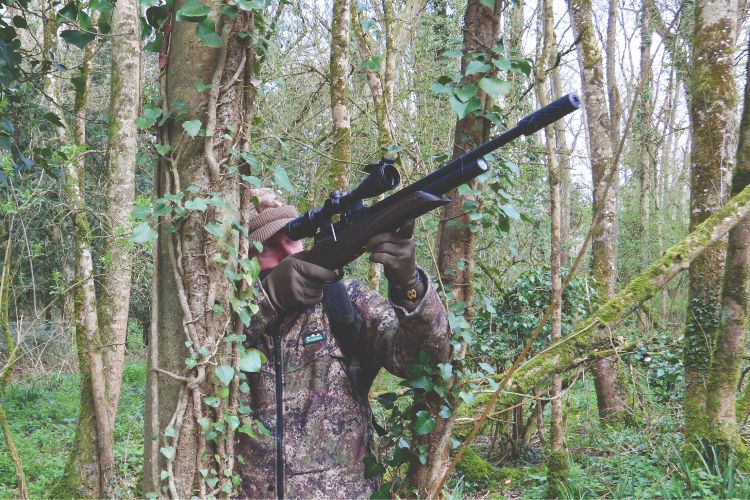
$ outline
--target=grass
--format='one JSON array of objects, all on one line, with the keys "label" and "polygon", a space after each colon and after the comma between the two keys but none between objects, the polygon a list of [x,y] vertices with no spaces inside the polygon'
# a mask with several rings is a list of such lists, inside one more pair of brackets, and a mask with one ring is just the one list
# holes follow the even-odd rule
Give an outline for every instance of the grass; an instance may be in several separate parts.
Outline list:
[{"label": "grass", "polygon": [[[15,383],[10,386],[3,402],[16,445],[20,454],[32,498],[46,498],[59,478],[63,475],[68,453],[72,446],[76,428],[79,402],[79,379],[77,375],[60,375],[30,379]],[[146,373],[143,359],[131,359],[125,368],[122,391],[115,428],[115,454],[123,495],[130,497],[137,495],[138,477],[142,469],[143,457],[143,401]],[[0,439],[0,498],[17,498],[15,471],[4,440]]]}]

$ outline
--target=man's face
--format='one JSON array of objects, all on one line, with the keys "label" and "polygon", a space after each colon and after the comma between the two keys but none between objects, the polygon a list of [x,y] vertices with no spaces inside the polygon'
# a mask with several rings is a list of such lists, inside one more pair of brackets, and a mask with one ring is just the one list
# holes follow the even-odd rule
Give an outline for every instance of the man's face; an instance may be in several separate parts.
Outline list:
[{"label": "man's face", "polygon": [[257,256],[261,271],[273,268],[288,256],[303,251],[303,245],[301,241],[291,240],[283,230],[278,232],[263,244],[263,251]]}]

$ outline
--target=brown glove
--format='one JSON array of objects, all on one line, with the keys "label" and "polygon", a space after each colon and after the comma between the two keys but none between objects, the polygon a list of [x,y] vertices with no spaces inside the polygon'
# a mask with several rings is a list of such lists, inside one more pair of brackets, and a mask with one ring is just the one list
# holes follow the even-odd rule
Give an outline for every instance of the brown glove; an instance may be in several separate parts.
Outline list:
[{"label": "brown glove", "polygon": [[370,261],[383,264],[385,274],[391,286],[402,289],[414,284],[417,280],[416,268],[415,245],[412,239],[415,223],[414,219],[409,219],[395,232],[382,233],[373,237],[365,244],[365,248],[371,252]]},{"label": "brown glove", "polygon": [[303,257],[300,253],[286,258],[273,269],[261,282],[273,305],[281,312],[286,312],[301,309],[307,306],[318,304],[322,301],[323,288],[326,284],[336,281],[338,277],[338,273],[294,257],[296,256]]}]

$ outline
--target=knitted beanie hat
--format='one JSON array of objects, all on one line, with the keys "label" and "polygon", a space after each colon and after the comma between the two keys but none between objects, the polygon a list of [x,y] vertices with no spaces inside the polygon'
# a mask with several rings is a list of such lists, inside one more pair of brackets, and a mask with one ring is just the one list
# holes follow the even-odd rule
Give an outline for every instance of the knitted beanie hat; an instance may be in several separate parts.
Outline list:
[{"label": "knitted beanie hat", "polygon": [[250,190],[252,196],[257,198],[258,202],[255,206],[255,213],[250,216],[248,224],[249,240],[254,241],[265,242],[285,227],[287,223],[297,217],[298,213],[295,207],[286,204],[279,194],[271,188],[255,188]]}]

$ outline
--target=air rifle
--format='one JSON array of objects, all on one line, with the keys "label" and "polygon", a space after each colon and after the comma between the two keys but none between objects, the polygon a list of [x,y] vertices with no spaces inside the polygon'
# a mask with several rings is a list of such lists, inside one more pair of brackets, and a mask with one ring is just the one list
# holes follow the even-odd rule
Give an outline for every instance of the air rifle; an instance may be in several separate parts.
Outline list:
[{"label": "air rifle", "polygon": [[444,166],[369,207],[364,207],[364,199],[378,196],[396,187],[400,182],[400,175],[394,164],[396,160],[385,156],[378,162],[367,165],[363,170],[369,175],[353,190],[348,192],[334,191],[321,207],[309,210],[286,225],[285,232],[293,241],[314,236],[314,244],[305,257],[306,260],[331,270],[341,269],[364,253],[364,245],[372,236],[398,228],[406,219],[418,217],[452,201],[443,195],[487,171],[489,167],[483,157],[522,135],[528,136],[581,107],[576,93],[571,93],[522,118],[517,126],[449,162]]}]

